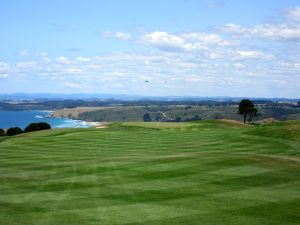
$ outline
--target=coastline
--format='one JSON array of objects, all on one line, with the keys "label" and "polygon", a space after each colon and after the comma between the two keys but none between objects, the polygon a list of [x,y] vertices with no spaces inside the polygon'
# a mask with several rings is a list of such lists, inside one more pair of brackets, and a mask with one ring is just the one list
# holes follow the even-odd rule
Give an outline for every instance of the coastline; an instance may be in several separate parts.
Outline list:
[{"label": "coastline", "polygon": [[50,113],[51,116],[57,118],[64,118],[79,119],[79,115],[84,113],[87,112],[97,111],[102,109],[106,107],[77,107],[75,108],[67,108],[55,110]]},{"label": "coastline", "polygon": [[78,118],[79,114],[86,112],[100,110],[98,109],[102,109],[102,107],[77,107],[79,108],[66,109],[68,108],[57,110],[52,111],[48,111],[49,113],[49,117],[54,118],[58,118],[74,120],[80,122],[87,124],[89,128],[105,128],[108,126],[109,122],[101,122],[89,121],[81,120]]},{"label": "coastline", "polygon": [[66,117],[53,116],[52,113],[55,111],[45,110],[20,110],[16,111],[12,110],[0,110],[0,128],[21,127],[19,128],[25,129],[25,127],[32,123],[45,122],[50,124],[52,128],[88,128],[97,127],[101,128],[105,126],[105,123],[92,122]]}]

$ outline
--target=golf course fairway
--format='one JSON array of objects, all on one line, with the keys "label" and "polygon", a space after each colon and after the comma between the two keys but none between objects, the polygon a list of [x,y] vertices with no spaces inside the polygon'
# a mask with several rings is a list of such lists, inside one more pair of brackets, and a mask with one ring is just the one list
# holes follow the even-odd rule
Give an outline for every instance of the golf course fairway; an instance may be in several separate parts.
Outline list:
[{"label": "golf course fairway", "polygon": [[131,225],[142,224],[157,225],[174,224],[187,225],[192,224],[215,225],[293,225],[300,224],[300,121],[275,122],[266,125],[252,126],[222,121],[201,121],[185,123],[116,123],[102,129],[91,128],[85,129],[57,129],[28,133],[11,137],[0,137],[0,225],[97,225],[116,224]]}]

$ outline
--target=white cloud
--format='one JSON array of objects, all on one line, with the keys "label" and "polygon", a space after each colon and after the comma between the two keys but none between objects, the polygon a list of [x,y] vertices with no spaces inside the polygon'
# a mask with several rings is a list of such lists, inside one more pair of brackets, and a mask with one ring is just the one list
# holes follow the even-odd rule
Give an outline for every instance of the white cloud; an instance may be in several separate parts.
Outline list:
[{"label": "white cloud", "polygon": [[298,25],[277,25],[263,24],[265,25],[260,25],[256,26],[249,30],[249,34],[252,36],[269,38],[278,39],[299,39],[300,37],[300,26]]},{"label": "white cloud", "polygon": [[2,62],[0,60],[0,73],[7,73],[9,71],[10,67],[8,63]]},{"label": "white cloud", "polygon": [[9,77],[10,72],[10,68],[9,64],[0,61],[0,78],[4,78]]},{"label": "white cloud", "polygon": [[239,58],[242,59],[258,59],[265,58],[265,54],[260,51],[237,51],[238,55],[239,53]]},{"label": "white cloud", "polygon": [[6,78],[10,76],[7,74],[1,74],[0,72],[0,78]]},{"label": "white cloud", "polygon": [[131,38],[131,34],[129,33],[121,32],[117,32],[105,31],[101,33],[101,36],[104,38],[111,38],[120,40],[125,41],[130,39]]},{"label": "white cloud", "polygon": [[90,62],[91,60],[91,59],[86,57],[82,57],[78,56],[80,57],[76,57],[76,61],[83,62]]},{"label": "white cloud", "polygon": [[223,26],[218,30],[222,33],[237,35],[241,38],[260,38],[276,40],[282,40],[286,39],[287,40],[293,39],[300,40],[300,24],[297,22],[300,22],[300,7],[296,7],[286,11],[286,17],[281,22],[281,24],[277,23],[271,24],[266,23],[253,26],[249,27],[245,27],[234,23],[229,23]]},{"label": "white cloud", "polygon": [[60,56],[56,58],[56,61],[61,64],[71,64],[71,61],[65,57],[64,56]]},{"label": "white cloud", "polygon": [[248,30],[247,29],[239,25],[230,23],[228,24],[227,24],[221,27],[220,29],[221,31],[226,33],[241,34],[246,34],[244,33]]},{"label": "white cloud", "polygon": [[71,82],[64,82],[64,86],[72,88],[76,88],[80,89],[82,87],[79,83]]},{"label": "white cloud", "polygon": [[247,67],[243,64],[241,63],[234,63],[233,65],[235,69],[243,69]]},{"label": "white cloud", "polygon": [[222,46],[228,46],[237,45],[240,43],[235,40],[225,40],[217,34],[210,34],[202,32],[193,32],[189,33],[173,34],[166,32],[158,31],[146,34],[141,38],[143,43],[147,44],[154,47],[162,50],[173,51],[199,51],[208,50],[210,46],[215,46],[213,45]]},{"label": "white cloud", "polygon": [[293,20],[291,21],[296,21],[296,22],[300,21],[300,7],[296,7],[288,11],[287,15],[288,19]]},{"label": "white cloud", "polygon": [[44,62],[49,63],[53,61],[48,57],[43,57],[41,58]]},{"label": "white cloud", "polygon": [[240,35],[247,38],[258,38],[275,39],[273,40],[280,39],[300,39],[300,25],[296,24],[289,24],[291,25],[283,24],[277,25],[271,24],[265,24],[254,26],[249,28],[234,24],[228,24],[220,28],[222,32],[236,35]]},{"label": "white cloud", "polygon": [[216,34],[198,33],[185,33],[181,35],[184,38],[185,42],[194,42],[199,43],[214,44],[218,44],[222,45],[224,41],[223,40],[220,36]]},{"label": "white cloud", "polygon": [[155,47],[166,50],[174,50],[185,49],[185,40],[181,37],[172,34],[166,33],[168,32],[155,31],[155,32],[144,35],[144,37],[142,37],[142,41]]},{"label": "white cloud", "polygon": [[16,64],[16,68],[20,70],[36,70],[38,67],[38,63],[35,61],[27,61],[25,62],[19,62]]},{"label": "white cloud", "polygon": [[[50,58],[51,62],[46,62],[42,60],[22,62],[10,65],[5,62],[0,62],[0,74],[7,74],[1,76],[3,82],[9,79],[25,78],[29,81],[44,80],[50,80],[66,90],[73,91],[119,93],[135,93],[152,95],[154,93],[158,95],[224,95],[228,94],[235,95],[249,91],[249,87],[253,85],[262,88],[267,85],[274,87],[280,86],[293,91],[299,81],[299,60],[288,62],[274,59],[271,64],[271,70],[265,60],[269,56],[261,51],[249,50],[242,50],[234,51],[232,50],[224,53],[221,50],[220,54],[224,54],[221,60],[219,58],[213,59],[206,57],[199,57],[198,52],[189,51],[179,52],[168,52],[162,51],[154,53],[125,53],[105,55],[93,57],[89,57],[89,61],[83,60],[78,60],[78,58],[69,58],[69,64],[60,63],[56,63],[56,58]],[[51,86],[51,92],[56,91],[55,87]],[[49,91],[46,85],[43,90]],[[228,86],[232,87],[228,93]],[[145,84],[145,80],[151,81]]]},{"label": "white cloud", "polygon": [[[267,54],[263,52],[259,49],[252,49],[245,51],[240,49],[240,41],[236,39],[225,39],[221,36],[215,33],[194,32],[174,34],[169,33],[165,32],[156,31],[156,32],[145,34],[142,38],[143,43],[153,47],[164,51],[171,52],[195,54],[198,58],[200,57],[205,59],[216,60],[224,60],[228,61],[233,60],[259,59],[268,60],[275,58],[272,54]],[[231,30],[236,30],[240,27],[230,25]]]},{"label": "white cloud", "polygon": [[64,73],[69,74],[81,74],[83,72],[82,69],[74,67],[70,68],[65,68],[63,71]]}]

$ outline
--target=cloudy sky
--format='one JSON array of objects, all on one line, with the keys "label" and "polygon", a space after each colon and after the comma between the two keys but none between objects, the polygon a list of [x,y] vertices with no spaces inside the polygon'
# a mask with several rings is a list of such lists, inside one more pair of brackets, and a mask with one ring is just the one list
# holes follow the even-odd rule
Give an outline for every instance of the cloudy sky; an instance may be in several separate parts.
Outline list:
[{"label": "cloudy sky", "polygon": [[0,0],[0,93],[13,93],[17,92],[34,93],[110,93],[161,96],[171,95],[208,96],[288,97],[300,98],[300,0],[154,0],[23,0]]}]

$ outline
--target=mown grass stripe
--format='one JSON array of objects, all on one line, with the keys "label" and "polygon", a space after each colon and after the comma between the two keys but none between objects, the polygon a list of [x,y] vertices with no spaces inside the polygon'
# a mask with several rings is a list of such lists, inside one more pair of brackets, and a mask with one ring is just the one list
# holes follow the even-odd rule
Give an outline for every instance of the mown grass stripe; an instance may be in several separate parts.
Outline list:
[{"label": "mown grass stripe", "polygon": [[272,224],[293,225],[299,223],[298,211],[299,207],[300,164],[298,155],[300,154],[300,141],[298,136],[299,124],[291,127],[291,122],[254,127],[240,126],[218,122],[202,121],[204,122],[167,124],[159,123],[150,124],[138,123],[122,124],[103,129],[68,129],[37,132],[10,138],[0,141],[0,224],[29,225],[38,224],[50,225],[63,224],[198,224],[245,224]]}]

